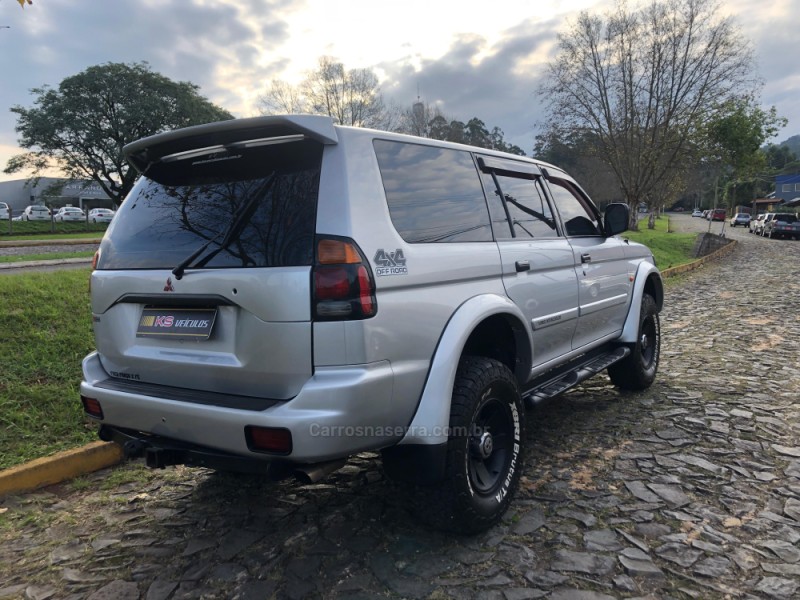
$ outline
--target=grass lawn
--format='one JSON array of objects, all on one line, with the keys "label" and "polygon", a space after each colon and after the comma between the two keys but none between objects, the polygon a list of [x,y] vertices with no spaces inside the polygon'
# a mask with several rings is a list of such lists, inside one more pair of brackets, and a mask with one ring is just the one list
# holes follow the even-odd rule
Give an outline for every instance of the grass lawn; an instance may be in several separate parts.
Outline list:
[{"label": "grass lawn", "polygon": [[3,366],[0,381],[0,469],[5,468],[96,440],[94,427],[85,423],[79,396],[82,358],[94,348],[88,292],[89,268],[48,273],[17,274],[0,276],[0,332],[0,360]]},{"label": "grass lawn", "polygon": [[34,254],[18,255],[0,256],[0,263],[6,263],[30,261],[49,260],[72,258],[91,258],[95,253],[91,251],[84,251],[80,252],[64,252],[46,253]]},{"label": "grass lawn", "polygon": [[658,268],[662,270],[688,263],[693,261],[692,251],[697,237],[696,233],[680,233],[668,232],[669,217],[663,216],[656,220],[656,228],[652,230],[647,229],[647,217],[645,214],[639,223],[639,231],[626,231],[620,236],[648,246],[654,254]]}]

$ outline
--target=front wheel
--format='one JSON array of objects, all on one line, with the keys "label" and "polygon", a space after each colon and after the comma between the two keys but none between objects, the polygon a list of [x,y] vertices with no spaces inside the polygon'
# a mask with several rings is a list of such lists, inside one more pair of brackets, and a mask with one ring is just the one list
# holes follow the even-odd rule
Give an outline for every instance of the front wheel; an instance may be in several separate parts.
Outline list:
[{"label": "front wheel", "polygon": [[419,489],[426,497],[421,517],[437,528],[464,534],[478,533],[497,523],[508,508],[517,489],[523,465],[524,410],[516,379],[507,366],[497,360],[475,356],[466,356],[461,359],[456,376],[450,411],[450,427],[444,480],[432,487]]},{"label": "front wheel", "polygon": [[660,354],[660,323],[657,306],[653,297],[648,294],[643,294],[637,340],[632,349],[631,354],[624,359],[608,367],[608,374],[613,384],[622,389],[631,390],[642,390],[647,388],[654,382],[657,372]]}]

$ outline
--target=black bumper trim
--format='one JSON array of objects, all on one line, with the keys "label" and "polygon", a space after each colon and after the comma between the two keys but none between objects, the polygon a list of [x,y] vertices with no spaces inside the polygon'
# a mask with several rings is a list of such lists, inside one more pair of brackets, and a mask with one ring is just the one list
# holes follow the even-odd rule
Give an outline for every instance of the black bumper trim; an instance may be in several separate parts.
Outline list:
[{"label": "black bumper trim", "polygon": [[205,405],[253,411],[262,411],[286,401],[272,399],[194,390],[141,382],[132,381],[114,378],[109,378],[93,384],[96,388],[127,393],[137,394],[169,400]]}]

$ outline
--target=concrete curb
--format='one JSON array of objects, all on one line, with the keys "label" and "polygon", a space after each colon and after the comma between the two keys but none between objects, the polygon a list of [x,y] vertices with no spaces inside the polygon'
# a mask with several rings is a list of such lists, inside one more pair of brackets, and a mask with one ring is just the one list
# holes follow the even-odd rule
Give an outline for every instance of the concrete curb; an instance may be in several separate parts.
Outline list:
[{"label": "concrete curb", "polygon": [[117,444],[99,441],[79,448],[63,451],[51,456],[38,459],[0,472],[0,498],[8,495],[35,490],[45,486],[54,484],[111,466],[121,462],[123,455],[121,449]]},{"label": "concrete curb", "polygon": [[668,278],[695,270],[710,261],[718,259],[732,252],[738,243],[736,240],[730,240],[728,244],[714,252],[692,262],[682,265],[666,269],[661,272],[663,278]]}]

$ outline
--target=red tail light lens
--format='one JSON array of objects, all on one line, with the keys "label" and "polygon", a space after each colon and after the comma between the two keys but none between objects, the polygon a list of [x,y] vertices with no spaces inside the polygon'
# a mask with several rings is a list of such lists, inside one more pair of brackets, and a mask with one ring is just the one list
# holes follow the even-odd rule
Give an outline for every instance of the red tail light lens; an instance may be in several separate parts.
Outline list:
[{"label": "red tail light lens", "polygon": [[359,320],[373,317],[377,312],[374,279],[365,258],[353,240],[324,238],[317,241],[317,258],[313,278],[314,288],[313,293],[314,319],[319,320]]},{"label": "red tail light lens", "polygon": [[103,419],[103,412],[100,404],[98,400],[84,396],[81,396],[81,400],[86,413],[91,416],[99,419]]},{"label": "red tail light lens", "polygon": [[247,426],[245,429],[245,435],[248,448],[253,451],[287,455],[291,453],[292,449],[292,436],[290,430],[283,428],[273,428],[254,426]]}]

